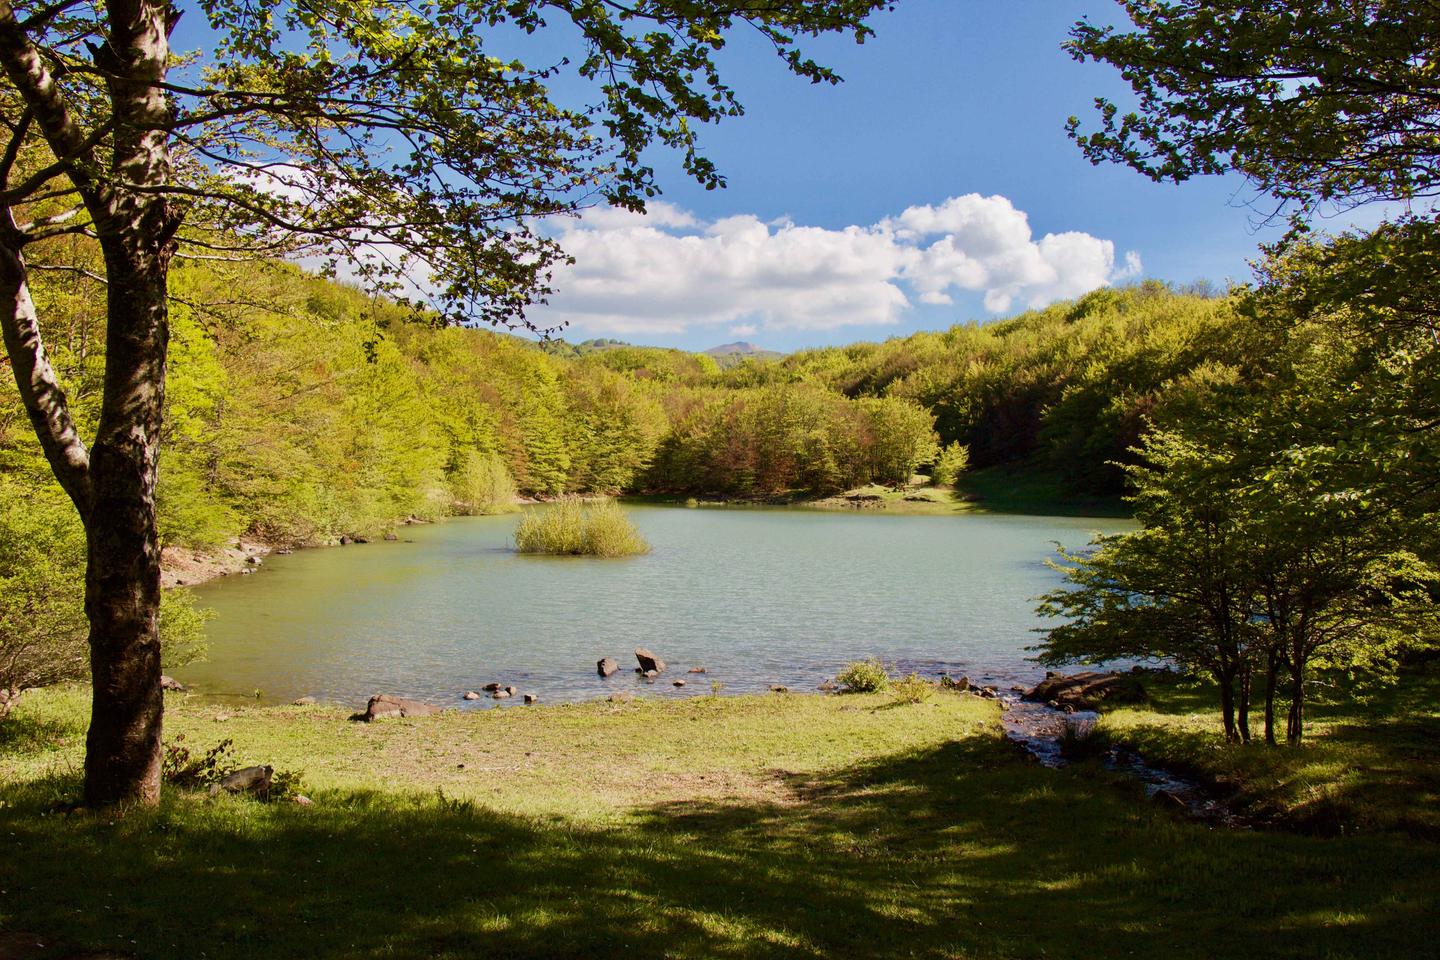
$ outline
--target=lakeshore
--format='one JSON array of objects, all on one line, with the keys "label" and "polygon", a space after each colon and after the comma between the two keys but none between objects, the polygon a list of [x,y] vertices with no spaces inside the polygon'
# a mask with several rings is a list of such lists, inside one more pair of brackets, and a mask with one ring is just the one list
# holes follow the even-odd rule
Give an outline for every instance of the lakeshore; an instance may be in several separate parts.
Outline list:
[{"label": "lakeshore", "polygon": [[335,707],[229,707],[169,693],[166,737],[199,755],[227,739],[234,763],[266,763],[297,780],[310,805],[170,789],[158,810],[97,814],[64,807],[78,780],[88,698],[73,686],[31,693],[0,732],[0,825],[10,849],[0,864],[0,930],[46,944],[25,956],[45,960],[82,956],[206,957],[465,957],[480,951],[523,957],[1131,957],[1427,957],[1439,931],[1435,844],[1390,829],[1326,836],[1211,828],[1147,798],[1136,784],[1087,762],[1056,770],[1038,766],[1002,736],[997,702],[939,691],[927,702],[901,705],[888,695],[780,695],[582,703],[354,724]]}]

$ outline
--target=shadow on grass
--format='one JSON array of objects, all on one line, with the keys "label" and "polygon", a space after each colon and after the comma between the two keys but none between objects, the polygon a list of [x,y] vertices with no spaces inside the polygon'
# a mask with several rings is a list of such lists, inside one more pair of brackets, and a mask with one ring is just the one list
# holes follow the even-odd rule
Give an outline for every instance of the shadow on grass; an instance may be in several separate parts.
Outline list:
[{"label": "shadow on grass", "polygon": [[1277,707],[1280,743],[1272,746],[1261,741],[1261,718],[1252,712],[1252,730],[1257,739],[1246,745],[1224,744],[1212,689],[1200,685],[1160,680],[1146,683],[1152,697],[1145,709],[1162,717],[1203,716],[1203,723],[1146,722],[1120,729],[1113,737],[1152,761],[1212,783],[1223,792],[1235,792],[1236,807],[1262,820],[1313,833],[1331,835],[1357,830],[1399,830],[1419,839],[1440,840],[1440,676],[1411,671],[1395,686],[1377,691],[1362,701],[1338,690],[1330,700],[1316,700],[1309,709],[1308,733],[1298,747],[1283,742],[1285,702]]},{"label": "shadow on grass", "polygon": [[313,808],[172,797],[159,811],[110,818],[42,816],[35,793],[21,788],[1,811],[0,926],[44,932],[75,946],[117,949],[141,957],[657,957],[1375,957],[1423,956],[1440,938],[1436,848],[1387,837],[1330,841],[1274,834],[1216,832],[1181,820],[1082,770],[1046,771],[1026,763],[994,739],[974,738],[796,783],[785,803],[715,802],[658,805],[609,824],[515,818],[461,800],[376,793],[322,794]]}]

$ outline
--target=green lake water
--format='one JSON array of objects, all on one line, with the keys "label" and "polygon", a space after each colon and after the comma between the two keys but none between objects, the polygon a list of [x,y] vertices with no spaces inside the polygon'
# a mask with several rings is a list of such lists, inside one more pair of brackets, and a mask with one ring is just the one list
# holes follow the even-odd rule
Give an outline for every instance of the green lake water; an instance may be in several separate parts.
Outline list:
[{"label": "green lake water", "polygon": [[[953,671],[990,683],[1025,682],[1040,673],[1025,648],[1037,641],[1033,598],[1060,581],[1046,563],[1056,541],[1075,549],[1096,533],[1126,529],[1126,520],[998,515],[911,516],[784,509],[645,507],[628,508],[654,551],[643,557],[613,560],[519,556],[510,549],[515,515],[401,528],[402,540],[298,552],[268,559],[255,575],[226,577],[195,589],[201,605],[212,610],[209,659],[175,674],[205,693],[284,701],[305,695],[361,706],[371,693],[383,692],[460,705],[459,694],[497,680],[551,701],[591,699],[619,689],[672,697],[709,693],[714,680],[728,693],[764,690],[774,683],[809,690],[850,660],[875,655],[903,670]],[[650,647],[671,665],[662,680],[650,686],[633,674],[636,646]],[[623,670],[607,681],[596,676],[595,662],[608,654]],[[704,676],[686,676],[692,665],[708,669]],[[683,690],[670,686],[676,677],[689,680]]]}]

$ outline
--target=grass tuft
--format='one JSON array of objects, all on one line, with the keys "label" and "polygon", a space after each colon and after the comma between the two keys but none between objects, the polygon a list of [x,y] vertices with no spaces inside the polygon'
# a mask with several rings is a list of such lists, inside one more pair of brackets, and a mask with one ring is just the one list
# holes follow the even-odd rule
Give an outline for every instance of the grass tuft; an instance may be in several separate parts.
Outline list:
[{"label": "grass tuft", "polygon": [[846,693],[866,693],[877,692],[886,688],[890,682],[889,674],[883,664],[874,657],[850,663],[837,674],[836,679]]},{"label": "grass tuft", "polygon": [[619,557],[646,554],[650,548],[624,510],[612,500],[586,504],[579,500],[567,498],[543,509],[527,511],[518,524],[514,535],[517,550],[522,553],[550,555],[580,555],[604,557]]}]

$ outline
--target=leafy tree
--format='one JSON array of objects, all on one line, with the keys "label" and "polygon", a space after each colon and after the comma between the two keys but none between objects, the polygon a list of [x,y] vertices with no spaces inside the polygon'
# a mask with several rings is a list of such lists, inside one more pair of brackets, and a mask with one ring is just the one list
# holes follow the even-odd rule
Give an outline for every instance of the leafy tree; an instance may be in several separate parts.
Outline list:
[{"label": "leafy tree", "polygon": [[[564,256],[552,240],[534,231],[534,219],[572,211],[596,194],[636,210],[657,190],[641,152],[654,142],[680,149],[687,171],[712,188],[723,180],[696,148],[696,125],[740,112],[739,102],[719,75],[714,55],[735,28],[757,30],[795,74],[819,83],[839,79],[799,51],[797,36],[842,31],[866,38],[865,18],[884,0],[799,0],[763,5],[645,0],[625,6],[570,0],[291,3],[287,0],[118,0],[102,5],[76,0],[19,8],[0,0],[0,112],[5,128],[0,163],[0,327],[24,405],[53,471],[84,522],[87,538],[87,605],[94,690],[85,775],[86,803],[157,802],[160,778],[159,540],[155,499],[169,333],[167,276],[176,257],[314,252],[334,269],[343,261],[370,285],[414,298],[409,269],[422,259],[435,302],[446,316],[512,323],[546,290],[550,267]],[[85,443],[45,348],[29,280],[38,243],[76,234],[93,236],[101,247],[107,295],[106,368],[94,441]],[[491,42],[506,29],[532,32],[545,28],[547,14],[568,20],[581,47],[577,70],[598,86],[595,110],[559,107],[545,86],[552,73],[494,55]],[[202,18],[216,39],[211,57],[180,58],[171,50],[170,35],[183,13]]]},{"label": "leafy tree", "polygon": [[1092,162],[1120,162],[1158,181],[1180,182],[1199,175],[1238,170],[1260,190],[1305,212],[1326,201],[1350,204],[1374,200],[1414,200],[1440,194],[1440,142],[1434,133],[1440,120],[1440,79],[1434,68],[1435,50],[1440,47],[1440,13],[1432,3],[1407,0],[1117,0],[1133,27],[1076,23],[1068,47],[1075,59],[1104,61],[1119,69],[1138,99],[1130,112],[1108,99],[1098,99],[1099,127],[1087,134],[1072,116],[1068,129]]},{"label": "leafy tree", "polygon": [[932,473],[932,481],[938,485],[952,485],[968,468],[969,460],[968,449],[957,442],[952,442],[941,449],[935,461]]}]

